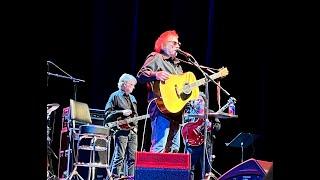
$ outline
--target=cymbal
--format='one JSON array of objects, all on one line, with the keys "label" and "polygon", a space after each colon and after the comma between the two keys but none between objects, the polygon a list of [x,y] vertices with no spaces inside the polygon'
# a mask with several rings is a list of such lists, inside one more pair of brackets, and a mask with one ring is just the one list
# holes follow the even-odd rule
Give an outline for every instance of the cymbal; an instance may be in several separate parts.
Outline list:
[{"label": "cymbal", "polygon": [[[230,115],[227,113],[222,113],[224,112],[218,113],[214,112],[212,113],[208,113],[208,117],[215,117],[221,119],[237,118],[238,118],[238,115]],[[186,116],[199,118],[203,118],[205,117],[204,114],[188,114],[190,115],[186,115]]]},{"label": "cymbal", "polygon": [[57,103],[50,103],[52,104],[47,104],[47,114],[49,114],[57,109],[59,108],[57,107],[61,106]]}]

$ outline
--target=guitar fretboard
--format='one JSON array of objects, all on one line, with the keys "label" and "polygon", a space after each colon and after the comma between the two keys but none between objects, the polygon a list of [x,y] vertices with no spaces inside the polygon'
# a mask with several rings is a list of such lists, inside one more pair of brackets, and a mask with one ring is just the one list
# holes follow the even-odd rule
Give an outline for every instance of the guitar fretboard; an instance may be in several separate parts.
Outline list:
[{"label": "guitar fretboard", "polygon": [[[205,78],[202,78],[192,83],[190,83],[190,87],[192,88],[200,86],[206,83]],[[217,74],[210,75],[210,78],[215,79],[219,78],[220,76],[221,78],[221,74],[219,73],[215,73]]]}]

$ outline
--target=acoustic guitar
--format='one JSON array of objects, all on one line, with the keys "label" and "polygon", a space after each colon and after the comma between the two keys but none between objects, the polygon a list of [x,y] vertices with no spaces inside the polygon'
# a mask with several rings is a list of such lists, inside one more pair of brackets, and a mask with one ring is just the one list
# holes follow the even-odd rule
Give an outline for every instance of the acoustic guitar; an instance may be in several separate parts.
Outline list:
[{"label": "acoustic guitar", "polygon": [[[154,87],[154,92],[158,98],[157,98],[156,102],[157,106],[161,112],[167,115],[170,114],[179,114],[181,111],[190,100],[195,100],[199,95],[199,86],[206,83],[206,79],[204,78],[197,80],[195,76],[192,72],[187,72],[180,75],[171,75],[169,79],[156,83]],[[224,77],[229,73],[227,68],[222,67],[217,73],[211,75],[209,76],[213,79]]]}]

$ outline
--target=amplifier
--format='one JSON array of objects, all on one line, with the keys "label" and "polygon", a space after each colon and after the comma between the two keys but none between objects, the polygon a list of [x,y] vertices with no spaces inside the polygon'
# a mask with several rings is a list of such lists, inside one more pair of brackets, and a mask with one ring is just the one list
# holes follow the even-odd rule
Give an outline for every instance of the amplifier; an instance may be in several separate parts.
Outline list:
[{"label": "amplifier", "polygon": [[178,180],[186,180],[190,179],[191,158],[190,154],[178,153],[163,153],[141,152],[136,152],[135,171],[135,177],[134,175],[135,180],[169,180],[173,179]]},{"label": "amplifier", "polygon": [[[68,173],[71,173],[72,169],[73,165],[72,167],[73,161],[72,163],[73,158],[71,158],[72,154],[71,149],[69,149],[69,126],[68,121],[70,121],[70,108],[68,107],[64,108],[63,109],[61,130],[60,133],[60,141],[58,159],[58,177],[60,178],[64,178],[70,174]],[[68,162],[69,159],[72,162]]]},{"label": "amplifier", "polygon": [[89,109],[92,122],[92,124],[97,125],[101,125],[101,126],[105,125],[102,123],[104,123],[105,115],[104,110],[98,109],[93,109],[91,108]]},{"label": "amplifier", "polygon": [[221,176],[220,175],[219,180],[237,180],[248,179],[259,180],[263,180],[266,175],[266,174],[271,167],[273,163],[271,162],[259,160],[257,160],[253,158],[251,158],[237,165],[229,170]]}]

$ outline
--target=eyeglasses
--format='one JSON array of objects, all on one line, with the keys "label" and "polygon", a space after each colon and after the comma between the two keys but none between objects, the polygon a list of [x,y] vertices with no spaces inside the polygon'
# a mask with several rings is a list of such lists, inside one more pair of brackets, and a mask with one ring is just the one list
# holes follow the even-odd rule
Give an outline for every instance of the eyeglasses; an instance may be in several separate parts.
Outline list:
[{"label": "eyeglasses", "polygon": [[181,43],[176,41],[169,41],[167,42],[172,42],[174,46],[178,45],[181,46]]}]

